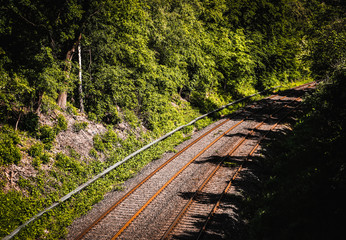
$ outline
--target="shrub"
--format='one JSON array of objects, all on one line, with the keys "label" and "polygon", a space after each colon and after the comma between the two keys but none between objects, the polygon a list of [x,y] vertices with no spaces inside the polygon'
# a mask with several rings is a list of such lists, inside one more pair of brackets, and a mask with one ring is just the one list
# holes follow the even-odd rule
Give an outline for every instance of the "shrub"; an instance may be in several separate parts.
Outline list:
[{"label": "shrub", "polygon": [[41,157],[43,153],[44,147],[45,146],[41,143],[34,143],[36,144],[32,145],[28,151],[29,156],[34,157]]},{"label": "shrub", "polygon": [[41,126],[39,130],[39,139],[45,144],[45,148],[48,149],[50,149],[52,147],[52,143],[54,142],[56,135],[56,131],[51,127],[47,125],[43,125],[45,126]]},{"label": "shrub", "polygon": [[42,99],[42,103],[41,108],[40,107],[42,113],[47,114],[51,111],[59,108],[59,107],[54,99],[55,98],[48,97],[45,93]]},{"label": "shrub", "polygon": [[46,152],[44,152],[40,159],[41,159],[42,163],[45,164],[49,163],[50,156],[51,155]]},{"label": "shrub", "polygon": [[2,165],[13,164],[11,163],[18,164],[21,159],[21,155],[19,147],[16,145],[20,143],[20,139],[18,135],[12,128],[7,126],[3,126],[1,130],[0,137],[0,166]]},{"label": "shrub", "polygon": [[66,109],[67,113],[68,113],[72,115],[78,115],[78,109],[72,105],[72,104],[68,102],[67,104],[67,108]]},{"label": "shrub", "polygon": [[98,157],[98,154],[96,150],[93,148],[89,151],[89,156],[95,159],[99,158]]},{"label": "shrub", "polygon": [[77,160],[71,157],[69,157],[62,153],[57,153],[56,157],[55,166],[65,171],[67,171],[75,173],[80,173],[83,171],[83,167],[81,163]]},{"label": "shrub", "polygon": [[103,121],[108,124],[113,124],[113,125],[117,124],[121,122],[121,117],[120,119],[119,114],[116,107],[112,106],[110,106],[108,111],[105,112],[102,118]]},{"label": "shrub", "polygon": [[56,129],[57,127],[57,132],[68,130],[67,129],[68,124],[66,119],[65,118],[62,114],[59,114],[57,118],[57,122],[58,120],[57,124]]},{"label": "shrub", "polygon": [[92,121],[97,121],[97,115],[95,113],[91,112],[89,112],[88,115],[88,119]]},{"label": "shrub", "polygon": [[112,150],[114,146],[118,143],[119,140],[117,136],[116,132],[115,132],[111,129],[109,129],[102,137],[103,142],[106,149],[110,151]]},{"label": "shrub", "polygon": [[195,127],[193,125],[189,125],[191,126],[188,126],[184,128],[182,129],[184,130],[182,130],[185,135],[188,135],[192,133]]},{"label": "shrub", "polygon": [[70,146],[68,146],[69,153],[70,157],[77,159],[80,159],[81,157],[81,155],[74,149]]},{"label": "shrub", "polygon": [[40,157],[35,157],[33,160],[32,164],[35,169],[38,170],[40,167],[42,162]]},{"label": "shrub", "polygon": [[139,126],[139,121],[136,115],[133,111],[126,109],[124,111],[124,117],[126,122],[128,122],[131,127],[135,128]]},{"label": "shrub", "polygon": [[24,115],[19,123],[19,128],[24,131],[29,131],[27,132],[33,133],[37,132],[37,131],[39,127],[39,118],[37,114],[32,112],[30,112]]},{"label": "shrub", "polygon": [[98,135],[98,134],[94,136],[93,139],[93,143],[94,147],[97,151],[104,152],[105,150],[105,146],[100,135]]},{"label": "shrub", "polygon": [[85,130],[87,128],[88,124],[88,122],[77,122],[73,124],[73,130],[76,132],[80,132],[78,131]]}]

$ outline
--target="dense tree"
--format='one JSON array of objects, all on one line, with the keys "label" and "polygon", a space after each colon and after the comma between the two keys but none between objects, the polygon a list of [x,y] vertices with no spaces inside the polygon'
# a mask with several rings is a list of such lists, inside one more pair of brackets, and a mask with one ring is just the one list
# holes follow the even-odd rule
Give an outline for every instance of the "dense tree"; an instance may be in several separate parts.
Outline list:
[{"label": "dense tree", "polygon": [[[120,121],[120,111],[131,110],[148,126],[152,124],[152,115],[164,110],[173,95],[178,94],[203,111],[220,104],[219,99],[244,95],[259,89],[304,77],[309,74],[308,67],[302,60],[312,52],[313,69],[322,69],[317,60],[329,56],[331,66],[341,61],[343,52],[340,48],[339,56],[323,55],[318,46],[332,45],[343,40],[342,29],[343,22],[339,19],[321,29],[318,36],[325,36],[324,43],[310,34],[331,11],[320,1],[275,0],[255,1],[226,0],[220,1],[207,0],[177,1],[148,0],[114,1],[109,0],[95,1],[81,0],[61,1],[26,1],[2,0],[0,9],[1,13],[0,22],[2,86],[14,83],[4,83],[10,79],[16,79],[26,86],[15,96],[17,109],[40,112],[43,96],[56,100],[61,108],[66,108],[66,100],[77,107],[80,98],[84,97],[85,109],[90,116],[113,124]],[[84,96],[80,96],[79,85],[76,76],[78,69],[76,53],[78,44],[83,45],[82,60],[84,79],[83,92]],[[19,112],[9,113],[13,118],[18,120]],[[157,107],[158,99],[162,102]],[[329,1],[333,4],[339,1]]]}]

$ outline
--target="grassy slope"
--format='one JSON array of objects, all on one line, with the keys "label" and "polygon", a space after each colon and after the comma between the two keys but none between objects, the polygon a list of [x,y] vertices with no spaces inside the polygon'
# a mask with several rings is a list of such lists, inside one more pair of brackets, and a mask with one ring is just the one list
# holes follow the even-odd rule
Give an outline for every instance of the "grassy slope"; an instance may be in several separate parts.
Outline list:
[{"label": "grassy slope", "polygon": [[[7,178],[2,175],[2,190],[0,194],[0,211],[1,215],[0,226],[0,236],[5,236],[39,211],[50,205],[55,201],[85,181],[144,145],[159,136],[156,132],[142,132],[141,137],[131,134],[131,130],[126,132],[127,136],[124,140],[117,136],[113,126],[108,126],[108,131],[104,134],[99,136],[99,141],[94,141],[94,150],[97,155],[106,155],[106,162],[90,157],[89,159],[81,158],[78,149],[69,152],[69,154],[54,153],[54,147],[50,150],[42,150],[50,156],[50,161],[37,163],[37,157],[27,157],[35,169],[35,175],[29,176],[20,176],[15,184],[18,188],[3,192],[3,188],[6,184]],[[66,227],[76,218],[87,212],[93,204],[101,200],[106,192],[121,188],[121,183],[133,175],[149,162],[160,157],[165,151],[173,151],[173,147],[185,140],[191,134],[193,129],[201,129],[217,119],[221,115],[227,114],[245,104],[245,102],[216,114],[214,119],[208,118],[199,121],[193,126],[187,128],[175,134],[144,152],[97,181],[83,191],[31,224],[17,235],[19,239],[35,239],[44,237],[48,239],[62,238],[66,233]],[[177,126],[186,123],[197,116],[197,112],[191,109],[187,102],[176,102],[178,118]],[[22,146],[41,142],[41,140],[33,138],[27,132],[21,132]],[[22,154],[28,154],[30,147],[21,147]],[[299,83],[292,83],[283,88],[291,87]],[[255,96],[251,101],[259,99],[264,96]],[[164,131],[172,130],[176,126],[172,125],[169,129]],[[47,169],[47,164],[53,167]],[[132,124],[135,129],[136,124]]]}]

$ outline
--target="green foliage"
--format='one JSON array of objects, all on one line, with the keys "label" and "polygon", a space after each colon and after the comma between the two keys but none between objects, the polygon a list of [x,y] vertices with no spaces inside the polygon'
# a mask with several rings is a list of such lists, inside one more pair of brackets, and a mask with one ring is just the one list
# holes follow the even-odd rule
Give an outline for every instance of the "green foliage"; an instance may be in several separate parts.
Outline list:
[{"label": "green foliage", "polygon": [[76,115],[74,116],[78,115],[78,109],[71,104],[72,103],[67,103],[67,107],[66,109],[67,113],[71,114],[72,115]]},{"label": "green foliage", "polygon": [[133,111],[129,110],[128,111],[127,109],[123,112],[125,121],[129,123],[131,127],[135,128],[139,126],[139,122],[137,117]]},{"label": "green foliage", "polygon": [[49,163],[51,155],[49,153],[45,152],[41,155],[40,160],[41,160],[43,164],[45,164]]},{"label": "green foliage", "polygon": [[184,134],[188,135],[192,133],[194,129],[194,127],[195,126],[191,125],[186,127],[182,130]]},{"label": "green foliage", "polygon": [[41,111],[44,114],[50,114],[48,113],[54,110],[59,109],[59,108],[54,98],[50,97],[48,97],[45,93],[42,98]]},{"label": "green foliage", "polygon": [[94,149],[96,148],[92,148],[89,152],[89,156],[95,159],[99,158],[98,157],[98,154],[96,150]]},{"label": "green foliage", "polygon": [[45,148],[47,149],[51,149],[53,143],[56,137],[56,130],[54,128],[47,125],[46,125],[39,127],[39,131],[38,136],[41,141],[45,144]]},{"label": "green foliage", "polygon": [[[299,78],[307,74],[302,65],[302,57],[306,52],[301,41],[306,23],[300,17],[306,12],[296,1],[245,1],[241,0],[227,1],[148,1],[126,1],[70,2],[49,4],[36,1],[20,2],[11,0],[10,8],[2,8],[4,30],[0,32],[5,39],[12,39],[2,47],[4,56],[1,66],[4,84],[17,83],[11,88],[19,91],[17,100],[8,100],[8,110],[13,106],[40,107],[44,113],[55,107],[52,100],[56,98],[59,92],[67,91],[69,98],[66,111],[71,114],[77,115],[78,84],[75,76],[78,68],[76,58],[72,58],[71,67],[65,60],[67,51],[71,50],[80,33],[82,33],[82,46],[90,52],[82,55],[84,103],[91,120],[97,120],[114,125],[120,123],[122,115],[134,129],[142,122],[149,129],[158,133],[166,127],[171,130],[175,121],[173,116],[174,110],[169,106],[172,96],[176,94],[189,101],[199,110],[204,112],[216,106],[230,95],[234,98],[250,94],[259,89]],[[40,27],[50,30],[42,34],[38,33]],[[55,13],[65,9],[56,20]]]},{"label": "green foliage", "polygon": [[41,164],[42,162],[40,157],[35,157],[32,162],[33,167],[37,170],[39,170],[41,166]]},{"label": "green foliage", "polygon": [[346,122],[344,117],[346,113],[345,74],[339,73],[335,79],[336,84],[331,86],[325,86],[307,101],[308,113],[300,119],[293,132],[278,139],[266,149],[264,162],[266,167],[265,172],[269,174],[265,179],[266,183],[261,194],[252,200],[257,209],[257,213],[251,222],[253,236],[264,236],[268,239],[292,239],[299,235],[306,239],[324,239],[329,237],[336,238],[343,232],[343,228],[338,219],[346,213],[344,192],[346,188],[346,174],[344,170],[344,159],[345,151],[344,144],[346,140]]},{"label": "green foliage", "polygon": [[39,118],[37,114],[32,112],[30,112],[28,113],[23,115],[21,120],[19,123],[19,128],[24,131],[27,131],[33,134],[35,134],[39,128]]},{"label": "green foliage", "polygon": [[34,144],[29,148],[28,152],[29,156],[33,157],[33,166],[38,170],[41,164],[41,163],[46,164],[48,163],[50,158],[50,154],[44,151],[45,145],[39,142]]},{"label": "green foliage", "polygon": [[29,156],[34,157],[38,157],[42,156],[44,149],[44,145],[41,143],[36,143],[32,145],[28,151]]},{"label": "green foliage", "polygon": [[57,132],[68,130],[67,129],[68,124],[66,118],[61,114],[59,114],[57,118],[57,127],[56,125]]},{"label": "green foliage", "polygon": [[16,121],[21,113],[23,114],[22,109],[24,108],[26,101],[28,101],[30,94],[33,89],[29,85],[26,78],[20,75],[14,74],[12,75],[6,71],[3,67],[3,60],[6,56],[3,51],[1,47],[0,48],[0,108],[0,121],[5,122]]},{"label": "green foliage", "polygon": [[18,146],[19,142],[20,144],[20,139],[17,133],[10,127],[6,125],[1,127],[0,132],[0,166],[15,163],[13,164],[18,164],[21,159],[21,156],[20,149]]},{"label": "green foliage", "polygon": [[61,153],[58,153],[56,156],[56,160],[54,164],[58,168],[67,172],[72,172],[76,174],[80,173],[84,170],[83,165],[83,164],[74,158],[73,157],[69,157]]},{"label": "green foliage", "polygon": [[[119,143],[120,140],[117,135],[111,127],[110,127],[107,132],[102,135],[96,134],[93,139],[94,149],[100,152],[111,151],[115,149]],[[96,153],[96,156],[92,150],[90,153],[91,156],[96,157],[97,155]]]},{"label": "green foliage", "polygon": [[106,149],[110,151],[119,143],[119,139],[116,133],[117,132],[114,132],[112,128],[109,128],[107,132],[102,136],[102,140]]},{"label": "green foliage", "polygon": [[73,159],[78,159],[78,161],[81,157],[81,156],[76,150],[69,146],[68,147],[70,157],[75,158]]},{"label": "green foliage", "polygon": [[73,125],[73,130],[76,132],[80,132],[78,131],[85,130],[87,128],[88,124],[88,122],[75,122]]},{"label": "green foliage", "polygon": [[94,136],[93,139],[93,143],[95,150],[99,151],[100,152],[104,152],[105,150],[105,146],[100,135],[99,136],[98,134]]}]

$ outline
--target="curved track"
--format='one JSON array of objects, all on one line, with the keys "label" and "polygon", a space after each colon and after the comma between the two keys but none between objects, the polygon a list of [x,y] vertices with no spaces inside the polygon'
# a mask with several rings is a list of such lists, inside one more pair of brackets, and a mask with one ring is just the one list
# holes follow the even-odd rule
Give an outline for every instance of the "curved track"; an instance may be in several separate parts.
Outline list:
[{"label": "curved track", "polygon": [[[228,176],[218,173],[225,168],[222,164],[223,159],[230,155],[229,149],[233,149],[231,154],[243,148],[248,142],[252,142],[261,137],[257,130],[266,131],[264,126],[271,126],[266,121],[279,116],[279,112],[285,112],[287,108],[297,102],[298,98],[287,95],[273,95],[217,123],[198,137],[191,140],[191,142],[149,174],[141,181],[116,201],[108,210],[103,212],[72,239],[141,239],[180,238],[178,233],[180,228],[186,231],[182,225],[193,207],[186,207],[187,201],[198,202],[194,199],[201,199],[202,191],[198,186],[205,182],[203,189],[207,189],[210,182],[220,179],[221,183]],[[292,90],[294,95],[310,85],[303,85]],[[184,192],[194,193],[195,197],[189,198],[180,195]],[[184,212],[178,221],[174,222],[180,212]],[[211,157],[216,155],[219,157],[210,161]],[[208,181],[204,180],[206,176],[210,176]],[[220,196],[220,191],[214,194]]]}]

